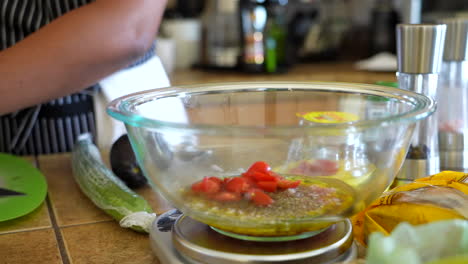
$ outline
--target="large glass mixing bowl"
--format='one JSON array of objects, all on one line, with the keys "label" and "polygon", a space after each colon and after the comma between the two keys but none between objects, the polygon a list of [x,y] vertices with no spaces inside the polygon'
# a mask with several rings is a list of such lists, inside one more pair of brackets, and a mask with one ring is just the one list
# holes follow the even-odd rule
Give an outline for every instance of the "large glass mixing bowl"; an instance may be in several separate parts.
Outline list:
[{"label": "large glass mixing bowl", "polygon": [[402,165],[416,122],[430,115],[435,109],[435,102],[428,97],[401,89],[372,85],[344,83],[310,82],[255,82],[251,83],[224,83],[155,89],[122,97],[109,104],[108,112],[112,117],[125,123],[133,149],[142,168],[152,187],[186,215],[209,225],[222,232],[243,236],[262,237],[296,236],[316,232],[363,209],[387,188]]}]

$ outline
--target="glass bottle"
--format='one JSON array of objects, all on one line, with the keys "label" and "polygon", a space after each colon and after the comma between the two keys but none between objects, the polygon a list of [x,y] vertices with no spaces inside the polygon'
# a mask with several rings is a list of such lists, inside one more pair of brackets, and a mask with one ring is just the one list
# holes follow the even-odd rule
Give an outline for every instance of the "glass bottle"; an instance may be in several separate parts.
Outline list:
[{"label": "glass bottle", "polygon": [[[398,69],[397,76],[399,88],[404,89],[423,94],[434,99],[435,99],[437,91],[439,74],[441,69],[442,56],[443,52],[446,29],[446,25],[440,24],[399,24],[397,27],[397,47]],[[401,169],[396,178],[396,185],[434,174],[440,171],[440,167],[437,128],[437,116],[433,115],[416,124],[406,158]]]},{"label": "glass bottle", "polygon": [[439,145],[441,168],[445,170],[452,170],[468,172],[468,19],[456,18],[450,19],[440,21],[447,25],[447,31],[438,94],[437,93],[438,113]]},{"label": "glass bottle", "polygon": [[282,72],[286,70],[287,64],[286,60],[287,40],[287,25],[285,17],[285,13],[288,0],[266,0],[267,14],[267,23],[265,29],[265,71],[269,73]]},{"label": "glass bottle", "polygon": [[264,44],[265,30],[267,22],[267,10],[265,4],[265,0],[240,0],[239,4],[239,8],[241,24],[241,43],[242,47],[241,58],[241,65],[244,70],[250,72],[264,72],[265,54]]}]

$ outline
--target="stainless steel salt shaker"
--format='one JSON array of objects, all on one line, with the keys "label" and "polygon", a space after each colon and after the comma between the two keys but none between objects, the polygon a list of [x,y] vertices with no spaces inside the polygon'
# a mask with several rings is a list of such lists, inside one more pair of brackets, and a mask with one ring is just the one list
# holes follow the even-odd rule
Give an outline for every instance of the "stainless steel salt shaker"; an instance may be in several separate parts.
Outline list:
[{"label": "stainless steel salt shaker", "polygon": [[447,29],[442,66],[442,70],[440,74],[438,92],[437,91],[439,141],[440,165],[442,169],[447,170],[468,171],[468,19],[460,18],[444,19],[440,22],[447,25]]},{"label": "stainless steel salt shaker", "polygon": [[[414,91],[435,99],[437,91],[439,74],[441,69],[441,65],[446,31],[446,25],[442,24],[399,24],[396,29],[397,37],[397,51],[398,67],[397,76],[399,88]],[[439,158],[437,119],[436,115],[433,115],[417,123],[415,129],[405,161],[397,177],[397,181],[410,181],[436,173],[440,171],[440,165]]]}]

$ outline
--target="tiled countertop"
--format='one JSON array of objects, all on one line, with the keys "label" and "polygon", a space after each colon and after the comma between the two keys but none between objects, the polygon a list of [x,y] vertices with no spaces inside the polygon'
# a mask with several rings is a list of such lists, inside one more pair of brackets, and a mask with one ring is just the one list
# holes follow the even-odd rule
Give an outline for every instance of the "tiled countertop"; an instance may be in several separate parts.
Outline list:
[{"label": "tiled countertop", "polygon": [[[18,219],[0,223],[0,263],[16,264],[31,263],[46,264],[65,263],[82,264],[97,263],[103,264],[110,263],[159,263],[158,259],[150,249],[148,235],[138,233],[119,227],[118,223],[112,219],[92,204],[90,200],[82,194],[72,177],[70,153],[44,156],[36,158],[26,158],[41,170],[48,182],[48,195],[46,201],[32,213]],[[240,73],[193,70],[179,71],[172,74],[171,81],[175,85],[215,82],[240,81],[277,80],[294,81],[336,81],[370,83],[378,81],[396,81],[395,73],[375,73],[352,70],[352,65],[348,63],[326,63],[312,65],[302,65],[292,68],[287,74],[273,75],[257,75]],[[147,188],[137,191],[149,201],[157,213],[163,212],[171,207],[160,198],[156,196]]]},{"label": "tiled countertop", "polygon": [[[70,153],[42,156],[36,159],[30,158],[27,159],[36,164],[47,179],[48,185],[48,195],[45,202],[38,209],[26,216],[13,220],[0,223],[0,263],[16,264],[31,263],[45,264],[64,263],[82,264],[95,263],[159,263],[158,259],[152,252],[149,244],[148,235],[139,233],[119,227],[118,223],[92,204],[90,200],[82,194],[72,175]],[[158,214],[170,209],[169,205],[162,199],[154,195],[148,187],[137,191],[147,199]]]}]

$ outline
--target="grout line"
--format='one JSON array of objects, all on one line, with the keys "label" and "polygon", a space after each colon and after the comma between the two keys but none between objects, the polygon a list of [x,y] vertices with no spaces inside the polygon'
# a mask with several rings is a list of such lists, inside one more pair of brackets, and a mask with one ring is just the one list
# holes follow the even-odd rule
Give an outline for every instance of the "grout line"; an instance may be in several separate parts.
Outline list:
[{"label": "grout line", "polygon": [[62,260],[63,264],[71,264],[70,259],[67,253],[66,247],[64,241],[61,231],[57,223],[56,217],[54,212],[52,206],[49,196],[47,194],[46,202],[47,200],[47,205],[52,225],[56,238],[58,245],[59,250]]},{"label": "grout line", "polygon": [[[63,225],[59,228],[65,228],[81,226],[91,225],[95,224],[111,222],[115,222],[115,220],[110,219],[108,220],[101,220],[92,222],[82,223],[73,224]],[[119,223],[117,222],[116,222],[117,224]]]},{"label": "grout line", "polygon": [[0,236],[3,235],[11,234],[16,233],[28,232],[32,232],[40,230],[52,229],[52,226],[46,226],[42,227],[37,227],[21,229],[16,230],[12,230],[4,231],[0,232]]},{"label": "grout line", "polygon": [[[64,240],[60,229],[58,225],[55,212],[54,211],[49,194],[48,192],[45,200],[47,207],[52,227],[54,231],[57,242],[57,243],[62,261],[63,264],[71,264],[70,257],[68,256]],[[39,156],[35,156],[36,166],[40,171],[40,161]]]}]

